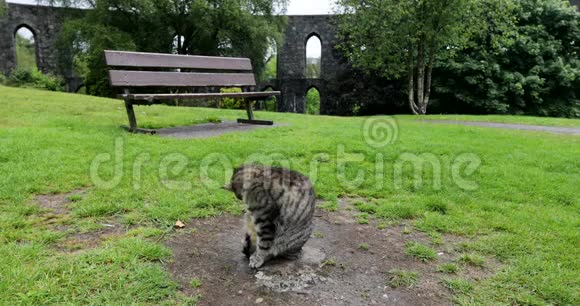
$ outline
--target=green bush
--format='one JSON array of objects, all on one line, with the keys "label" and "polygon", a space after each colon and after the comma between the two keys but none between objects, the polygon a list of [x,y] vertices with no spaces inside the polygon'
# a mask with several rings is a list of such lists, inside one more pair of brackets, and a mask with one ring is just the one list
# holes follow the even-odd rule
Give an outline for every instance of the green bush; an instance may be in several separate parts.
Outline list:
[{"label": "green bush", "polygon": [[7,81],[6,84],[11,86],[24,87],[31,87],[49,90],[52,91],[64,91],[63,82],[61,78],[48,74],[44,74],[37,69],[28,70],[22,69],[17,69],[12,72]]},{"label": "green bush", "polygon": [[[244,108],[244,100],[240,98],[224,98],[220,100],[219,106],[220,108],[231,109],[240,109]],[[220,91],[222,93],[241,93],[243,89],[239,88],[221,88]]]},{"label": "green bush", "polygon": [[318,90],[314,88],[312,88],[307,92],[306,101],[306,113],[308,114],[315,115],[320,114],[320,95]]},{"label": "green bush", "polygon": [[[244,99],[240,98],[222,98],[220,102],[219,103],[219,107],[225,109],[245,109],[245,104]],[[220,91],[222,93],[241,93],[243,89],[239,88],[221,88]],[[255,104],[255,100],[250,103]]]},{"label": "green bush", "polygon": [[0,73],[0,85],[6,85],[8,81],[7,77],[4,74]]}]

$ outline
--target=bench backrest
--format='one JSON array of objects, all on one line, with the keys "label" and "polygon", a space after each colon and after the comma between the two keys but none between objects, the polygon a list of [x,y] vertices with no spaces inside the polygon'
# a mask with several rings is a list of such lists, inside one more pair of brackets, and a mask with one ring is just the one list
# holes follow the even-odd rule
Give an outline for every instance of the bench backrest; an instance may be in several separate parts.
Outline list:
[{"label": "bench backrest", "polygon": [[[113,87],[240,87],[251,87],[257,85],[253,71],[251,61],[246,58],[214,57],[132,52],[118,51],[105,51],[106,63],[109,67],[116,67],[108,71],[110,82]],[[179,72],[175,69],[182,69],[195,72]]]}]

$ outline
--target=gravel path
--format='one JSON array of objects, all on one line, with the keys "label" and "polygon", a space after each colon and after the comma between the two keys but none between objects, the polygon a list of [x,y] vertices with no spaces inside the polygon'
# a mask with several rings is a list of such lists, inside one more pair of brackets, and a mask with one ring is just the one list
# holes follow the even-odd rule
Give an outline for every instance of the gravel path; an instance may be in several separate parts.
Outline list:
[{"label": "gravel path", "polygon": [[474,126],[496,128],[508,129],[517,130],[521,130],[538,131],[559,134],[580,135],[580,128],[572,127],[566,127],[544,126],[534,125],[512,124],[502,123],[482,122],[468,121],[446,120],[419,120],[422,122],[444,124],[453,124],[470,126]]}]

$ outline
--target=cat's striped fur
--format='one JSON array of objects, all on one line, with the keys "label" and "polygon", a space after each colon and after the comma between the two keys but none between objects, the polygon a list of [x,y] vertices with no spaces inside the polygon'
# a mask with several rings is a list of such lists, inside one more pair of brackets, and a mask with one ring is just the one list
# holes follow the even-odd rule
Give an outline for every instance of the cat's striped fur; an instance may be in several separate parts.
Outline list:
[{"label": "cat's striped fur", "polygon": [[246,211],[245,218],[247,230],[244,241],[243,253],[250,258],[250,268],[259,268],[270,259],[281,256],[288,257],[296,257],[310,237],[313,227],[312,221],[315,208],[315,190],[307,177],[297,172],[282,168],[278,168],[252,164],[243,166],[235,170],[230,185],[226,188],[235,193],[238,199],[243,200],[246,205]]}]

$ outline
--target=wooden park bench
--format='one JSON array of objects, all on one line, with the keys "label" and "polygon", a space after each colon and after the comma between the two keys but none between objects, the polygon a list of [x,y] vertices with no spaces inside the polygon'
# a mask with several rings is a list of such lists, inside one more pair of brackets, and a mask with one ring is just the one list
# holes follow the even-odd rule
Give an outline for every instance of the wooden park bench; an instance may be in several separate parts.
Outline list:
[{"label": "wooden park bench", "polygon": [[[240,98],[244,100],[247,112],[248,119],[238,119],[238,123],[264,125],[273,125],[272,121],[255,120],[252,108],[252,101],[269,99],[267,98],[280,95],[280,92],[253,92],[256,82],[251,62],[248,58],[211,57],[149,53],[114,51],[105,51],[106,63],[109,69],[110,86],[123,88],[125,92],[118,97],[124,99],[129,121],[128,131],[154,134],[155,130],[142,129],[137,127],[133,105],[144,105],[165,104],[172,100],[216,99],[229,98]],[[243,92],[239,93],[171,93],[170,89],[185,88],[203,88],[220,88],[241,87]],[[153,92],[157,92],[161,89],[162,93],[142,93],[144,88],[154,88]],[[139,93],[131,93],[131,89],[136,90],[138,87]]]}]

